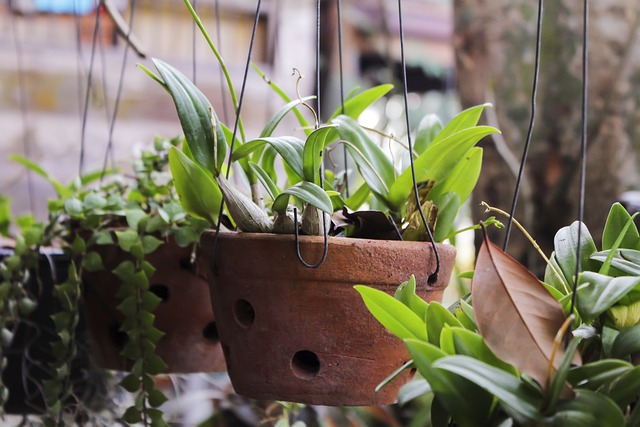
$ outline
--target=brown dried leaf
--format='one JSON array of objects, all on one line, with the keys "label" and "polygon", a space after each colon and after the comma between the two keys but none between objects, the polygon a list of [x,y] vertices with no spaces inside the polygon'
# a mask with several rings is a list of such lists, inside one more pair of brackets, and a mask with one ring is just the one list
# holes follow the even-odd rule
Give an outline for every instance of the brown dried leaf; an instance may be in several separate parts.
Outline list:
[{"label": "brown dried leaf", "polygon": [[[549,293],[535,276],[514,259],[492,243],[486,238],[479,252],[472,284],[472,299],[478,330],[491,350],[500,358],[534,379],[544,388],[547,389],[548,371],[554,346],[554,340],[565,319],[562,307]],[[553,360],[553,373],[557,370],[564,358],[564,349],[561,345]],[[571,392],[566,388],[565,394]]]}]

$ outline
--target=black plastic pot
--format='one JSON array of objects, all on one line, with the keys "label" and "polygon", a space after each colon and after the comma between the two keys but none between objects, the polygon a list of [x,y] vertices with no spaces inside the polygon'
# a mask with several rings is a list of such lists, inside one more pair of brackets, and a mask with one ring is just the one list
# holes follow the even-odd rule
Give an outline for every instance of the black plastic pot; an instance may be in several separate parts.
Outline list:
[{"label": "black plastic pot", "polygon": [[[36,414],[45,412],[45,404],[42,383],[50,378],[49,366],[52,361],[51,343],[57,339],[51,315],[56,312],[57,302],[54,293],[55,284],[64,282],[67,278],[70,258],[60,252],[49,251],[41,253],[38,270],[30,273],[29,291],[36,297],[38,304],[36,309],[27,319],[21,320],[15,331],[13,340],[6,352],[8,364],[2,374],[2,380],[9,389],[9,398],[4,411],[11,414]],[[106,384],[103,373],[93,365],[88,355],[85,327],[82,317],[75,332],[78,339],[78,353],[72,364],[70,379],[76,397],[86,405],[89,401],[93,401],[95,395],[106,395]],[[12,254],[10,249],[0,248],[0,259]],[[74,400],[66,403],[75,404]]]}]

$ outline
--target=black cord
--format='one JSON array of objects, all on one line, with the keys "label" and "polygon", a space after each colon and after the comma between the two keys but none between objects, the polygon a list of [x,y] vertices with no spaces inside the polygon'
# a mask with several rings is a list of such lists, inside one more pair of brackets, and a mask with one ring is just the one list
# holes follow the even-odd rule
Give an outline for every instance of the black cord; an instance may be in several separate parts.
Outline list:
[{"label": "black cord", "polygon": [[581,155],[580,178],[579,201],[579,208],[578,219],[579,227],[577,233],[576,264],[576,269],[570,309],[570,313],[574,313],[576,301],[576,292],[578,284],[578,280],[581,269],[581,262],[582,250],[581,245],[582,231],[582,227],[584,219],[584,209],[585,201],[587,150],[588,90],[589,83],[588,64],[589,36],[589,0],[584,0],[583,13],[583,37],[582,68],[582,104],[581,119],[582,123],[581,136]]},{"label": "black cord", "polygon": [[[341,0],[337,0],[337,15],[338,37],[339,65],[339,79],[340,91],[341,113],[345,114],[344,85],[343,60],[343,39],[342,28],[341,5]],[[344,178],[345,194],[348,199],[350,195],[348,169],[348,153],[346,144],[343,144],[344,172]]]},{"label": "black cord", "polygon": [[521,185],[524,174],[524,170],[528,156],[528,154],[531,143],[534,125],[537,113],[537,95],[539,79],[542,35],[542,26],[544,6],[544,0],[538,0],[538,7],[537,28],[536,43],[536,49],[531,101],[531,113],[529,126],[515,187],[509,216],[506,227],[505,240],[504,239],[503,249],[506,253],[512,228],[513,220],[515,213]]},{"label": "black cord", "polygon": [[[242,83],[234,125],[227,163],[226,178],[228,178],[231,168],[231,160],[234,148],[240,119],[245,91],[248,75],[248,70],[251,62],[251,58],[256,36],[256,33],[259,21],[261,6],[261,0],[258,0],[254,20],[250,42]],[[224,200],[222,200],[220,207],[215,231],[216,231],[212,247],[212,258],[211,269],[214,274],[216,274],[215,256],[220,232],[224,207]]]},{"label": "black cord", "polygon": [[399,29],[400,33],[401,55],[401,60],[403,79],[403,93],[405,114],[408,142],[409,157],[413,183],[413,191],[415,198],[417,208],[427,232],[429,240],[432,246],[436,261],[436,269],[429,277],[428,282],[433,283],[437,280],[440,267],[440,258],[434,238],[422,208],[419,195],[413,155],[413,148],[411,134],[408,100],[407,76],[406,67],[404,39],[404,30],[402,14],[402,0],[398,0]]}]

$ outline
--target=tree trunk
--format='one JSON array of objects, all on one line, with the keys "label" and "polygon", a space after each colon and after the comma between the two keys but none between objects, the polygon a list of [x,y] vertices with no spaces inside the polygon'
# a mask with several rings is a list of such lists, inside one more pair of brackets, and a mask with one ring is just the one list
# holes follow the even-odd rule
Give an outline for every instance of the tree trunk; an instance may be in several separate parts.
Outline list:
[{"label": "tree trunk", "polygon": [[[515,186],[515,171],[521,160],[530,118],[536,34],[537,2],[521,0],[454,0],[455,22],[455,42],[459,93],[464,107],[491,100],[495,109],[485,116],[488,122],[502,130],[502,136],[484,142],[485,160],[475,199],[505,210],[510,208]],[[554,235],[558,229],[576,220],[578,215],[581,137],[582,33],[582,1],[554,0],[545,3],[539,91],[537,98],[538,113],[516,215],[548,255],[552,251]],[[640,101],[640,92],[630,89],[640,82],[640,47],[636,45],[640,19],[640,3],[621,0],[601,0],[591,3],[590,17],[588,150],[585,211],[585,222],[598,241],[610,207],[623,191],[637,186],[637,166],[634,153],[635,137],[640,129],[637,107]],[[508,248],[510,253],[533,268],[531,257],[535,252],[515,230]],[[479,207],[474,210],[475,220],[488,216]],[[493,236],[501,243],[503,232]]]}]

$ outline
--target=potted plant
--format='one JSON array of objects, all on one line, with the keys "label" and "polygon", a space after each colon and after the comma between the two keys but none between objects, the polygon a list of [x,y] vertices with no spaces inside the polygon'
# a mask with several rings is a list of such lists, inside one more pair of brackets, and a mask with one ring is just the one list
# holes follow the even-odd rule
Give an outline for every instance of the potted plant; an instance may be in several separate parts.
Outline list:
[{"label": "potted plant", "polygon": [[[162,423],[162,413],[157,409],[166,399],[155,386],[152,376],[164,372],[195,372],[224,370],[224,361],[210,304],[207,284],[196,261],[196,243],[202,230],[208,226],[207,222],[187,216],[177,201],[167,170],[167,150],[181,141],[156,138],[153,150],[143,150],[133,165],[134,177],[119,175],[103,171],[75,180],[65,187],[29,160],[18,156],[13,158],[52,182],[58,197],[49,202],[49,221],[26,253],[37,252],[41,246],[60,246],[71,258],[67,280],[55,287],[55,294],[60,307],[52,315],[56,340],[51,346],[54,359],[50,366],[54,379],[43,383],[43,391],[50,420],[55,424],[63,424],[65,413],[63,402],[70,392],[68,375],[70,363],[76,352],[76,327],[83,309],[94,359],[105,368],[130,371],[120,383],[123,387],[137,396],[134,403],[121,418],[128,423],[145,422]],[[23,273],[25,264],[18,263],[17,272]],[[175,316],[189,310],[190,316]]]},{"label": "potted plant", "polygon": [[[476,125],[484,105],[465,111],[444,128],[431,117],[425,123],[421,143],[416,145],[416,179],[422,188],[418,202],[410,202],[414,182],[410,168],[398,171],[387,155],[354,120],[364,109],[391,89],[388,84],[368,90],[346,100],[344,114],[337,112],[327,124],[320,126],[316,118],[311,127],[297,111],[301,125],[307,130],[304,140],[289,135],[274,136],[275,128],[285,114],[307,104],[304,98],[291,100],[274,83],[270,83],[287,103],[265,126],[259,138],[247,140],[238,119],[239,136],[221,123],[205,95],[178,70],[155,58],[157,74],[143,67],[173,98],[185,136],[183,151],[173,148],[169,155],[172,174],[185,211],[225,226],[230,232],[204,232],[202,241],[204,262],[209,262],[212,302],[231,379],[237,392],[248,397],[330,405],[382,404],[396,401],[393,389],[374,394],[382,366],[399,369],[408,357],[404,349],[391,343],[382,329],[368,321],[351,286],[365,282],[389,293],[398,277],[412,272],[417,276],[419,292],[429,300],[438,300],[449,279],[455,253],[453,246],[424,243],[425,236],[433,227],[440,241],[447,237],[460,204],[468,197],[478,177],[482,151],[474,145],[496,129]],[[325,147],[340,143],[347,145],[365,182],[350,199],[344,200],[338,189],[340,182],[321,172]],[[345,209],[336,228],[329,220],[330,215],[345,208],[356,208],[370,201],[387,212],[354,213]],[[246,178],[250,186],[251,198],[229,182],[230,162],[240,165],[233,172]],[[414,241],[360,239],[331,236],[337,234],[357,237],[356,229],[366,235],[411,235]],[[280,189],[274,166],[276,155],[282,159],[287,177],[287,187]],[[221,58],[189,3],[185,2],[217,57],[229,83],[230,78]],[[382,224],[382,231],[358,226],[366,221]],[[425,221],[416,220],[421,210],[428,211]],[[260,194],[260,184],[268,196],[265,203]],[[393,385],[397,386],[411,377],[407,374]],[[232,84],[228,84],[232,99],[236,99]]]},{"label": "potted plant", "polygon": [[[619,204],[614,204],[609,213],[602,237],[602,250],[598,251],[586,226],[577,222],[558,231],[555,237],[555,249],[542,282],[485,238],[477,260],[470,298],[463,298],[448,309],[435,302],[425,303],[412,293],[412,280],[398,289],[395,298],[365,287],[358,289],[373,315],[406,344],[421,377],[401,392],[401,401],[427,393],[431,400],[431,422],[435,425],[446,425],[452,420],[459,426],[520,425],[631,426],[640,423],[638,367],[636,356],[640,347],[637,337],[640,325],[638,288],[640,284],[640,237],[632,216]],[[580,274],[577,275],[577,247],[581,247]]]}]

